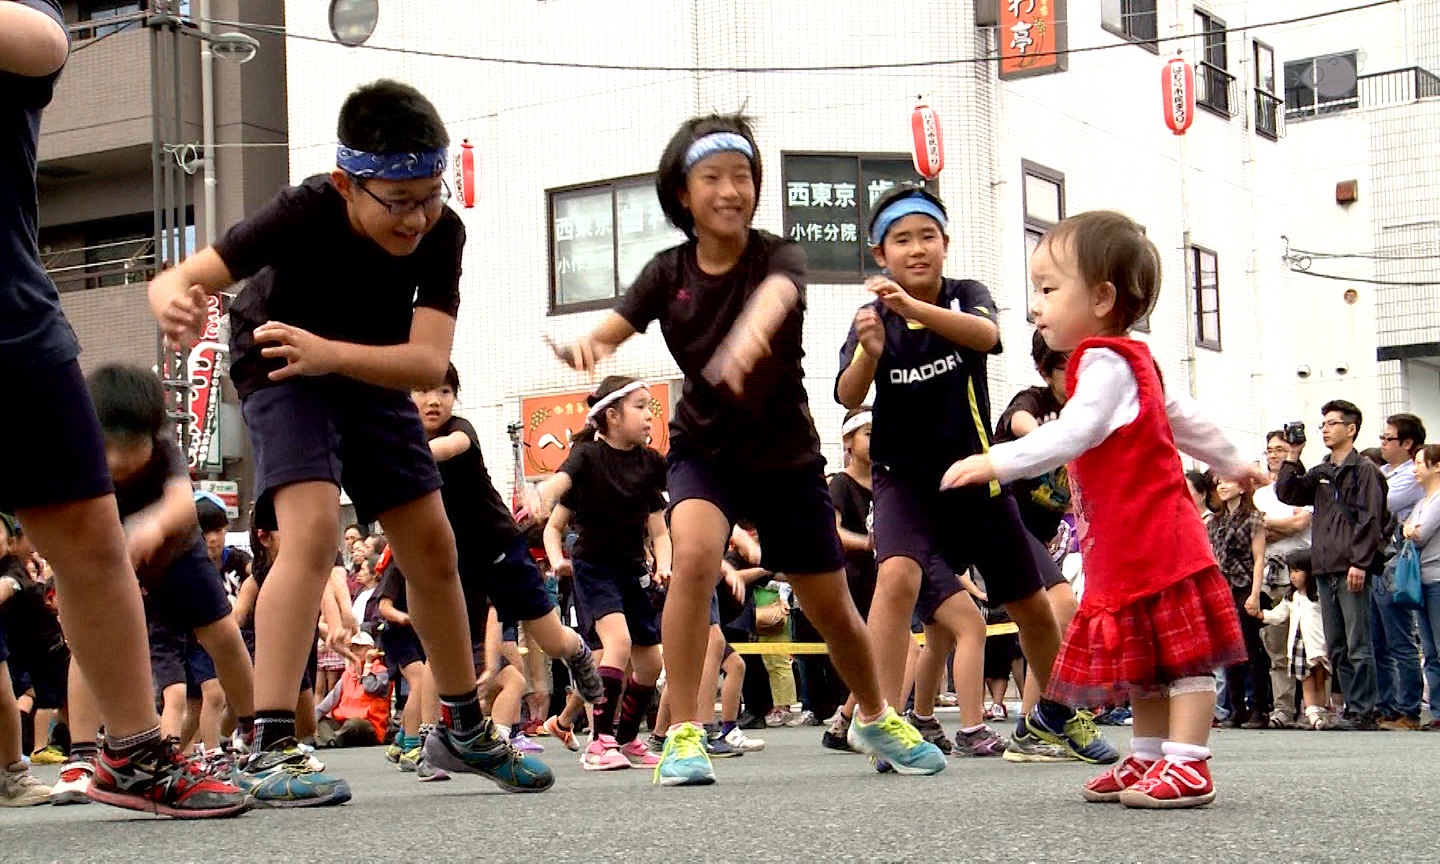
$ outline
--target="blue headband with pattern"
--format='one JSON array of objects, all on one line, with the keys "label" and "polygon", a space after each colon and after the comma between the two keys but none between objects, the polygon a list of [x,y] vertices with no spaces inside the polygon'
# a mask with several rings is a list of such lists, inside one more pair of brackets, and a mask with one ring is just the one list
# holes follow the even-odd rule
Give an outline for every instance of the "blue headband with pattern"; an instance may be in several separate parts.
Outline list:
[{"label": "blue headband with pattern", "polygon": [[337,147],[337,167],[349,174],[361,179],[401,180],[427,179],[442,175],[446,168],[448,153],[447,148],[441,147],[426,151],[388,154],[376,154],[354,149],[341,144]]},{"label": "blue headband with pattern", "polygon": [[753,146],[744,136],[733,132],[715,132],[699,138],[687,149],[684,160],[684,170],[688,172],[705,158],[723,152],[738,152],[744,155],[753,163],[755,155]]},{"label": "blue headband with pattern", "polygon": [[894,200],[881,211],[875,221],[870,240],[871,244],[875,246],[881,245],[886,235],[895,222],[907,215],[925,215],[935,220],[943,233],[947,226],[947,220],[941,209],[932,201],[918,193]]}]

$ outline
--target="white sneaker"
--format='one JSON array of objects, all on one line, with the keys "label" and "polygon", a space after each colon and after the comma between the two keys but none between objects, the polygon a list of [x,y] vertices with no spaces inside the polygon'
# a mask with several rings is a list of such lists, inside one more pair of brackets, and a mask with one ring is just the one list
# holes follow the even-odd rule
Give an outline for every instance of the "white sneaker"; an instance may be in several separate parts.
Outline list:
[{"label": "white sneaker", "polygon": [[58,781],[52,789],[49,802],[57,806],[73,804],[86,804],[90,802],[87,792],[94,772],[93,766],[88,761],[70,761],[62,767]]},{"label": "white sneaker", "polygon": [[49,803],[52,790],[32,774],[26,766],[17,771],[8,769],[0,770],[0,807],[25,807]]},{"label": "white sneaker", "polygon": [[763,750],[766,745],[764,740],[747,736],[744,730],[737,726],[724,736],[724,740],[732,747],[743,752],[757,752]]}]

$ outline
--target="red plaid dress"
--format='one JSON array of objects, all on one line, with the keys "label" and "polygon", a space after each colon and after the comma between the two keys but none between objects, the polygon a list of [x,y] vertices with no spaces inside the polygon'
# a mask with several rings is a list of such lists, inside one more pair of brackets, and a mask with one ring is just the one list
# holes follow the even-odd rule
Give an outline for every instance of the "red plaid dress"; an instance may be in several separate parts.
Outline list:
[{"label": "red plaid dress", "polygon": [[1081,603],[1052,669],[1048,697],[1072,705],[1094,705],[1124,700],[1135,690],[1154,693],[1181,678],[1206,675],[1247,657],[1229,585],[1219,572],[1207,534],[1189,496],[1166,410],[1163,386],[1155,362],[1144,344],[1130,339],[1095,338],[1084,341],[1069,361],[1071,393],[1084,351],[1102,346],[1118,353],[1129,365],[1138,386],[1139,410],[1137,418],[1070,464],[1070,481],[1080,529],[1086,583]]}]

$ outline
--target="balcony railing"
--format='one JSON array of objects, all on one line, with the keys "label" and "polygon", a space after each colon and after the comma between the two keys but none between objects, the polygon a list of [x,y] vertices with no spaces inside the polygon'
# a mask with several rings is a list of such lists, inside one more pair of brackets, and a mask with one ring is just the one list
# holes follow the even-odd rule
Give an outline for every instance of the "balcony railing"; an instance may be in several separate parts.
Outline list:
[{"label": "balcony railing", "polygon": [[1222,68],[1202,60],[1198,65],[1195,78],[1196,94],[1196,105],[1227,118],[1234,115],[1239,104],[1232,91],[1236,78]]},{"label": "balcony railing", "polygon": [[1361,108],[1377,108],[1404,104],[1432,97],[1440,97],[1440,76],[1417,65],[1388,71],[1357,76],[1355,90],[1326,99],[1286,106],[1286,119],[1300,119]]},{"label": "balcony railing", "polygon": [[1254,91],[1254,129],[1256,133],[1272,140],[1277,140],[1283,133],[1286,113],[1283,109],[1283,98],[1256,87]]}]

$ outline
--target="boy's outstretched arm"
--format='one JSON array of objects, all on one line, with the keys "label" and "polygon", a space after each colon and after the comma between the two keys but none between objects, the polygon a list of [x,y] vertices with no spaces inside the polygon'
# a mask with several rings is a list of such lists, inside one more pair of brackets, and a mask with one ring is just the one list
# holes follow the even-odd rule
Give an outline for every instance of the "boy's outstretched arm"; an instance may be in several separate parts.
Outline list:
[{"label": "boy's outstretched arm", "polygon": [[152,312],[170,345],[176,349],[187,348],[197,341],[205,323],[207,296],[216,293],[233,284],[235,280],[227,266],[213,247],[207,247],[155,277],[148,285],[148,298]]}]

